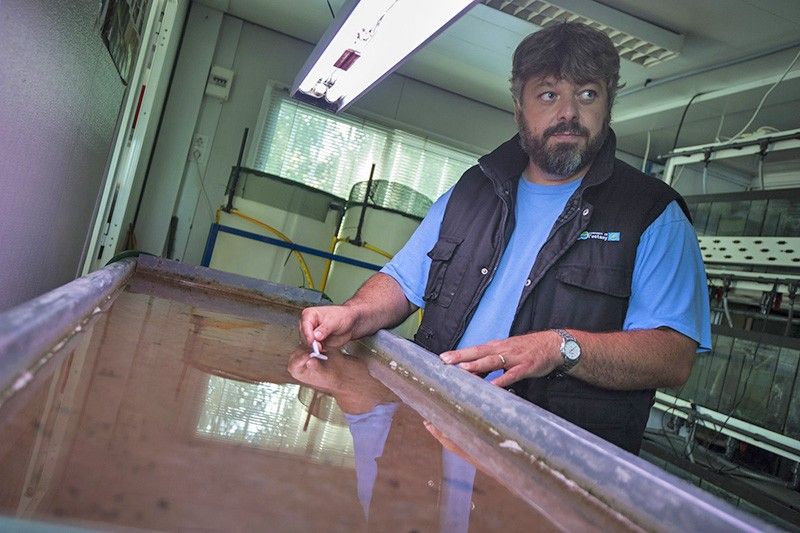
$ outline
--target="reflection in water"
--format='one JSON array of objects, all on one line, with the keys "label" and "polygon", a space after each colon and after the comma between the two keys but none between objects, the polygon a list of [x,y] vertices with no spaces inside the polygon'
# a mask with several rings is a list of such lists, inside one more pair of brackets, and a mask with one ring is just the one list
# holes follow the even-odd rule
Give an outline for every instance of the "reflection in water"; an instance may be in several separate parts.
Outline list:
[{"label": "reflection in water", "polygon": [[[306,354],[307,350],[293,354],[289,364],[289,372],[298,380],[332,394],[344,411],[353,441],[359,502],[370,525],[370,510],[380,471],[381,460],[385,453],[387,457],[404,455],[403,449],[385,449],[392,431],[403,432],[408,428],[401,427],[409,422],[404,419],[403,412],[394,421],[400,403],[389,390],[369,375],[366,365],[363,360],[351,358],[341,353],[334,354],[325,362]],[[452,451],[441,448],[440,483],[430,480],[424,480],[430,490],[438,490],[438,522],[440,531],[451,532],[466,532],[469,528],[473,489],[476,470],[474,466]],[[434,469],[422,473],[436,475]]]},{"label": "reflection in water", "polygon": [[552,528],[539,514],[498,484],[455,457],[443,456],[441,444],[427,432],[419,416],[369,375],[362,360],[331,352],[329,361],[309,360],[307,349],[297,346],[296,315],[289,317],[287,310],[229,300],[220,307],[211,295],[182,290],[170,298],[124,291],[109,309],[79,335],[67,354],[53,359],[49,375],[41,374],[27,387],[29,402],[16,410],[0,407],[0,508],[2,514],[110,529],[119,526],[159,530],[255,531],[439,531],[484,531],[526,531]]},{"label": "reflection in water", "polygon": [[246,444],[265,449],[301,455],[327,464],[353,467],[353,445],[347,428],[316,417],[309,418],[308,407],[297,397],[301,388],[296,385],[278,385],[270,383],[249,384],[212,376],[208,382],[206,398],[197,423],[197,434],[201,436]]}]

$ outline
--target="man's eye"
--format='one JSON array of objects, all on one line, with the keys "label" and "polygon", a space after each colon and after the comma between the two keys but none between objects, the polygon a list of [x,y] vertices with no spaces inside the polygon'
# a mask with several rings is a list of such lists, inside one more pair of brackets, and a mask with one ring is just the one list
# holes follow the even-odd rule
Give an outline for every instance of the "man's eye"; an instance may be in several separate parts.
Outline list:
[{"label": "man's eye", "polygon": [[556,96],[555,92],[549,91],[548,91],[541,94],[540,94],[539,98],[544,101],[547,102],[555,100]]},{"label": "man's eye", "polygon": [[588,90],[581,91],[579,94],[580,99],[584,101],[592,101],[597,97],[597,93],[595,90],[587,89]]}]

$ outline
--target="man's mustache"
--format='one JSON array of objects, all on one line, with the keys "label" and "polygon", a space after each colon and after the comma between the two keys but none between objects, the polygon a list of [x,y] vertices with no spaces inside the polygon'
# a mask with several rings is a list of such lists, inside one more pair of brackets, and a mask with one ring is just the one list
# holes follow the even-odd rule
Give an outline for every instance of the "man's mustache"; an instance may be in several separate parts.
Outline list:
[{"label": "man's mustache", "polygon": [[588,137],[589,133],[588,129],[575,122],[570,123],[561,123],[546,129],[543,134],[544,139],[557,134],[567,134],[578,135]]}]

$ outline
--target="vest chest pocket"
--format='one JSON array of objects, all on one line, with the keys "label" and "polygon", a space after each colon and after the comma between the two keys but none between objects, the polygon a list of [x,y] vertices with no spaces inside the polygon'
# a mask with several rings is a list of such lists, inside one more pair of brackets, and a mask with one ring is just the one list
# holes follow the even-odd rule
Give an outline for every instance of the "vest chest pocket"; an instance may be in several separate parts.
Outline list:
[{"label": "vest chest pocket", "polygon": [[459,245],[464,238],[441,236],[427,256],[431,259],[431,264],[424,296],[424,300],[429,303],[435,303],[442,307],[448,307],[452,301],[464,272],[465,266],[452,264],[453,257]]},{"label": "vest chest pocket", "polygon": [[550,323],[562,327],[572,327],[593,331],[613,331],[622,329],[627,311],[631,289],[632,271],[620,268],[579,265],[564,265],[556,270],[556,281],[551,294]]},{"label": "vest chest pocket", "polygon": [[590,292],[604,294],[619,298],[629,298],[631,293],[632,271],[628,269],[608,267],[600,267],[580,265],[565,265],[558,269],[556,276],[559,281],[573,287],[584,289]]}]

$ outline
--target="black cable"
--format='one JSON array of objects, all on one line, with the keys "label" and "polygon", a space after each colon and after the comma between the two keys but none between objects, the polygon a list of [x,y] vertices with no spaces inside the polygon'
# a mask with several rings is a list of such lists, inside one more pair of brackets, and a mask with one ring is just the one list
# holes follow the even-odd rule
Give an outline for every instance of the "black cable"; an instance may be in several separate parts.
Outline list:
[{"label": "black cable", "polygon": [[672,152],[676,149],[680,133],[688,110],[691,105],[696,98],[702,95],[707,93],[705,92],[699,92],[692,96],[691,98],[684,108],[680,121],[678,125],[673,144],[672,149],[669,151]]},{"label": "black cable", "polygon": [[[756,345],[753,351],[752,362],[743,381],[741,375],[733,396],[734,403],[726,416],[726,419],[721,423],[713,422],[719,428],[707,442],[713,442],[722,432],[727,426],[734,413],[745,399],[748,388],[748,382],[753,370],[756,365],[756,356],[761,346],[766,329],[767,319],[770,313],[774,296],[773,290],[766,306],[766,312],[762,318],[762,325]],[[726,474],[737,470],[739,466],[733,468],[717,470],[717,473]],[[690,455],[700,444],[695,437],[695,441],[689,451]],[[737,399],[739,392],[740,384],[744,383],[741,396]],[[709,446],[702,446],[707,450],[709,454],[712,454]]]},{"label": "black cable", "polygon": [[790,336],[793,323],[793,319],[795,303],[795,300],[797,292],[797,286],[792,283],[789,287],[789,295],[790,303],[788,312],[787,321],[786,327],[784,331],[784,336]]},{"label": "black cable", "polygon": [[331,14],[334,19],[335,19],[335,14],[333,9],[331,5],[329,0],[326,0],[328,6]]},{"label": "black cable", "polygon": [[[752,361],[743,380],[739,378],[733,396],[733,404],[724,421],[714,423],[718,428],[707,441],[709,444],[721,435],[736,411],[745,399],[749,384],[749,380],[756,365],[756,356],[761,347],[766,330],[767,320],[770,314],[774,300],[775,289],[772,290],[765,304],[759,336],[752,354]],[[742,465],[728,466],[716,458],[709,445],[702,445],[695,436],[689,447],[681,453],[676,450],[671,441],[663,417],[661,418],[662,433],[666,438],[669,446],[676,457],[682,456],[695,462],[720,475],[737,476],[736,472],[742,470]],[[693,460],[692,455],[699,445],[707,451],[704,460]],[[705,421],[698,419],[694,423],[705,427]],[[678,407],[674,404],[671,409],[665,411],[664,416]],[[739,395],[742,384],[741,395]]]},{"label": "black cable", "polygon": [[107,266],[113,263],[120,261],[124,259],[133,257],[137,257],[141,255],[156,256],[154,254],[147,252],[136,250],[126,250],[119,253],[113,257],[107,262],[105,266]]},{"label": "black cable", "polygon": [[[665,437],[669,446],[675,457],[679,457],[688,458],[685,451],[679,452],[673,445],[666,426],[666,416],[669,415],[672,417],[674,426],[674,421],[677,417],[674,413],[678,410],[677,400],[680,399],[688,383],[688,379],[673,396],[675,399],[669,408],[663,412],[660,423],[661,427],[661,432]],[[710,301],[714,296],[716,287],[713,282],[714,281],[709,280],[708,294]],[[691,402],[693,406],[695,404]]]}]

